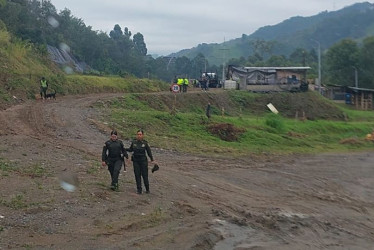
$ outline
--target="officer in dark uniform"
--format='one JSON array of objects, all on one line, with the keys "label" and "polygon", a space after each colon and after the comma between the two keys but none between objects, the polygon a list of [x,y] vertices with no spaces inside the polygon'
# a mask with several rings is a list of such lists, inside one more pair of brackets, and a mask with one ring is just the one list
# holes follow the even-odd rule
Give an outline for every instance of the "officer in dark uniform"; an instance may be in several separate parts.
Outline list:
[{"label": "officer in dark uniform", "polygon": [[151,150],[149,146],[147,141],[143,139],[144,135],[143,129],[137,131],[136,139],[132,140],[130,147],[126,150],[133,153],[131,159],[133,162],[134,173],[136,182],[137,189],[137,193],[140,194],[142,193],[142,183],[141,178],[143,178],[144,184],[146,190],[146,194],[150,192],[149,186],[148,173],[148,163],[147,154],[150,159],[153,165],[154,161]]},{"label": "officer in dark uniform", "polygon": [[102,151],[102,166],[103,166],[107,165],[111,176],[111,189],[115,191],[118,191],[119,187],[118,186],[118,179],[121,168],[124,161],[125,156],[127,160],[128,159],[128,155],[125,149],[122,141],[118,139],[117,135],[117,131],[114,130],[111,132],[111,136],[110,140],[106,141]]}]

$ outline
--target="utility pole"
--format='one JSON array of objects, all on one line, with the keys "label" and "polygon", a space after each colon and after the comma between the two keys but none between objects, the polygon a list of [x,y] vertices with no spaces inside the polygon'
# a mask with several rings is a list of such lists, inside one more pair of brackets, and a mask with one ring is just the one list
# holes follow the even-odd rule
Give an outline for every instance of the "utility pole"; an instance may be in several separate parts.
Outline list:
[{"label": "utility pole", "polygon": [[228,50],[225,46],[225,37],[224,39],[223,48],[219,50],[222,50],[223,54],[223,58],[222,71],[222,85],[224,84],[225,78],[225,69],[226,51]]},{"label": "utility pole", "polygon": [[[303,67],[307,66],[306,65],[306,54],[305,50],[302,51],[303,57]],[[306,70],[305,70],[303,76],[303,80],[305,84],[307,82],[306,77]]]},{"label": "utility pole", "polygon": [[358,71],[356,67],[355,66],[351,66],[354,68],[355,72],[355,87],[358,88]]},{"label": "utility pole", "polygon": [[322,87],[321,78],[321,49],[320,42],[316,40],[312,39],[310,39],[318,44],[318,79],[319,91],[320,95],[322,92],[321,85]]}]

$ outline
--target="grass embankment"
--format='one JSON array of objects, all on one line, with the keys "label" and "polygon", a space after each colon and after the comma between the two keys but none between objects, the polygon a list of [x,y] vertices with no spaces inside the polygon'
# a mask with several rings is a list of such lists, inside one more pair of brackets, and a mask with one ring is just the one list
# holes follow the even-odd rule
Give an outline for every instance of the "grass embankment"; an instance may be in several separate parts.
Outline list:
[{"label": "grass embankment", "polygon": [[[187,152],[238,156],[250,153],[307,153],[366,150],[372,149],[374,144],[364,140],[366,134],[371,133],[374,127],[374,113],[369,111],[355,111],[344,106],[337,105],[311,92],[295,94],[286,93],[278,94],[257,94],[235,91],[223,91],[215,93],[198,93],[178,94],[175,99],[173,94],[169,93],[161,94],[126,94],[124,97],[111,102],[111,114],[110,119],[112,126],[120,131],[124,139],[132,138],[138,128],[144,129],[147,137],[153,146],[161,148]],[[275,115],[268,111],[266,104],[270,99],[281,114]],[[209,120],[205,115],[205,107],[209,101],[212,106],[212,116]]]}]

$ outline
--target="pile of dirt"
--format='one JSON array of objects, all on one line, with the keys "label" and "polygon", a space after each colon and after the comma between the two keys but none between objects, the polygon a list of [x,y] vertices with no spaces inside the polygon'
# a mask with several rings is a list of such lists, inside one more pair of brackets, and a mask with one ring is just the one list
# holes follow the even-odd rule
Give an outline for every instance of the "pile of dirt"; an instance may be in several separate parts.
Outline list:
[{"label": "pile of dirt", "polygon": [[242,134],[246,131],[244,129],[238,128],[233,125],[234,124],[224,123],[220,123],[218,124],[213,124],[208,126],[208,131],[212,134],[216,136],[225,141],[233,142],[238,140],[241,134]]}]

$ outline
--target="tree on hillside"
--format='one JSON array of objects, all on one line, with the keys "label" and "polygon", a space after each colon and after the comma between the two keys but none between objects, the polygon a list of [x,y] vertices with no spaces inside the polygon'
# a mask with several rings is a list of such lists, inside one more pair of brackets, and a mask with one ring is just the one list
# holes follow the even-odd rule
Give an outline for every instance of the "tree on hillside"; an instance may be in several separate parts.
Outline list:
[{"label": "tree on hillside", "polygon": [[285,56],[272,55],[266,62],[266,66],[281,67],[289,66],[289,63]]},{"label": "tree on hillside", "polygon": [[[252,64],[248,63],[246,59],[243,57],[239,57],[241,58],[231,58],[228,62],[227,64],[229,65],[242,66],[253,66]],[[260,61],[255,62],[257,63]],[[262,60],[261,61],[262,63]]]},{"label": "tree on hillside", "polygon": [[41,32],[43,19],[41,12],[41,7],[39,1],[34,1],[20,0],[16,2],[9,1],[5,4],[0,6],[0,17],[6,25],[9,32],[20,38],[24,40],[29,40],[33,42],[42,42],[44,37]]},{"label": "tree on hillside", "polygon": [[354,86],[354,67],[358,67],[358,56],[359,51],[358,46],[356,42],[350,39],[345,39],[340,42],[334,45],[328,50],[326,54],[327,78],[328,82],[332,84],[346,86]]},{"label": "tree on hillside", "polygon": [[113,29],[114,30],[110,31],[109,36],[114,40],[119,40],[123,35],[123,33],[121,27],[117,24],[116,24]]},{"label": "tree on hillside", "polygon": [[374,36],[370,36],[372,37],[368,37],[363,41],[363,45],[360,51],[360,61],[359,65],[360,79],[360,83],[359,87],[363,87],[370,88],[374,89]]},{"label": "tree on hillside", "polygon": [[301,48],[297,48],[290,54],[289,59],[294,65],[294,66],[299,65],[306,65],[306,58],[308,54],[305,50],[306,49]]},{"label": "tree on hillside", "polygon": [[110,36],[115,45],[108,49],[109,55],[117,65],[116,64],[116,69],[114,73],[118,74],[122,74],[125,72],[129,73],[133,73],[130,69],[132,66],[131,62],[137,59],[133,56],[137,56],[133,53],[134,44],[131,38],[131,33],[126,26],[123,33],[120,25],[116,24],[113,29],[110,33]]},{"label": "tree on hillside", "polygon": [[251,55],[249,56],[247,62],[248,60],[248,64],[246,65],[251,66],[255,65],[259,62],[262,62],[263,60],[263,58],[257,53],[253,54],[255,55]]},{"label": "tree on hillside", "polygon": [[126,27],[125,26],[124,32],[124,36],[128,39],[130,39],[132,34],[131,31],[128,31],[130,30]]},{"label": "tree on hillside", "polygon": [[198,78],[201,76],[201,72],[206,71],[206,70],[209,65],[207,65],[207,60],[203,54],[202,53],[198,53],[193,59],[191,63],[192,63],[192,74],[194,78]]},{"label": "tree on hillside", "polygon": [[191,62],[187,57],[183,56],[176,59],[175,66],[175,73],[178,75],[185,76],[190,74],[191,70]]},{"label": "tree on hillside", "polygon": [[249,42],[251,49],[252,47],[253,54],[259,54],[262,58],[266,58],[271,56],[273,50],[276,44],[276,42],[274,41],[266,41],[262,39],[255,39],[257,40],[252,40]]},{"label": "tree on hillside", "polygon": [[147,49],[146,45],[144,41],[144,38],[142,34],[138,32],[138,33],[133,36],[133,40],[135,48],[138,53],[143,56],[147,55]]}]

